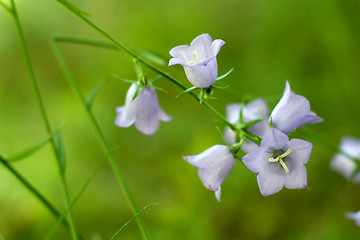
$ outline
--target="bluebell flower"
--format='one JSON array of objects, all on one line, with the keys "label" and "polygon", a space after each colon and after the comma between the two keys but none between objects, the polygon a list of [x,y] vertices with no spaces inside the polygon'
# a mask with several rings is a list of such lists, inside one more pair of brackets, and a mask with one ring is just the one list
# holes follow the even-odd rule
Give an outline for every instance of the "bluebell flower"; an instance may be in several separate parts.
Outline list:
[{"label": "bluebell flower", "polygon": [[223,40],[218,39],[213,41],[209,34],[202,34],[194,39],[191,43],[190,46],[186,45],[177,46],[170,50],[170,55],[174,58],[170,59],[169,66],[177,64],[181,64],[184,68],[187,77],[190,82],[195,86],[199,88],[206,88],[214,84],[217,78],[218,72],[217,61],[216,57],[219,52],[221,48],[225,43]]},{"label": "bluebell flower", "polygon": [[289,137],[281,131],[275,128],[271,128],[262,139],[260,146],[256,147],[242,158],[243,162],[248,169],[257,174],[257,180],[261,194],[266,197],[279,191],[284,187],[291,189],[299,189],[307,187],[307,177],[305,165],[308,161],[312,150],[312,143],[298,139],[293,139],[289,140]]},{"label": "bluebell flower", "polygon": [[203,183],[206,188],[215,192],[215,196],[220,203],[221,199],[221,185],[233,168],[235,163],[234,155],[228,147],[224,145],[215,145],[201,153],[197,155],[189,156],[182,157],[191,164],[199,169],[199,176]]},{"label": "bluebell flower", "polygon": [[[342,154],[338,153],[333,156],[333,157],[330,162],[330,167],[335,171],[339,173],[345,177],[347,179],[349,179],[354,175],[353,181],[357,183],[360,182],[360,173],[355,173],[356,168],[357,166],[355,162]],[[340,145],[340,149],[351,157],[356,158],[360,158],[360,140],[347,136],[342,138]]]},{"label": "bluebell flower", "polygon": [[350,212],[345,213],[345,215],[346,217],[355,221],[356,225],[360,227],[360,211],[354,213]]},{"label": "bluebell flower", "polygon": [[147,135],[151,135],[155,133],[159,126],[160,120],[165,121],[169,121],[173,118],[168,115],[160,108],[156,92],[154,89],[147,87],[143,87],[141,91],[135,99],[133,99],[134,96],[138,87],[138,84],[132,84],[127,93],[126,98],[125,105],[116,109],[117,113],[115,124],[120,127],[128,127],[135,123],[135,127],[141,132]]},{"label": "bluebell flower", "polygon": [[314,112],[310,111],[310,104],[308,100],[304,97],[300,95],[294,94],[291,90],[288,81],[286,81],[286,86],[282,97],[272,112],[270,116],[274,127],[280,130],[284,133],[287,134],[291,132],[295,129],[300,127],[306,124],[322,122],[324,120],[317,116]]}]

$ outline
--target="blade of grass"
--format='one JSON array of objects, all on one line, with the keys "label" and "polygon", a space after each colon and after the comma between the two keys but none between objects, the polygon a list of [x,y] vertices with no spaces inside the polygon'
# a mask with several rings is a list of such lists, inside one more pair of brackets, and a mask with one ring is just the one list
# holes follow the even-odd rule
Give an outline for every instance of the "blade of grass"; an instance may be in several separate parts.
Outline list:
[{"label": "blade of grass", "polygon": [[56,222],[52,228],[49,231],[44,239],[47,240],[51,239],[51,238],[61,223],[62,221],[63,223],[64,218],[70,210],[76,203],[80,198],[83,193],[99,171],[103,165],[106,160],[106,158],[103,158],[90,173],[85,181],[82,185],[69,205],[58,218]]},{"label": "blade of grass", "polygon": [[[56,57],[65,75],[65,77],[75,93],[84,109],[84,111],[94,131],[96,137],[104,152],[107,157],[109,163],[123,191],[132,212],[136,215],[137,210],[134,198],[133,198],[122,174],[111,152],[107,142],[93,114],[89,108],[83,95],[82,94],[73,77],[58,45],[57,41],[52,41],[52,46]],[[149,234],[141,217],[138,217],[136,220],[142,235],[144,239],[150,239]]]},{"label": "blade of grass", "polygon": [[141,210],[137,213],[131,218],[116,232],[111,239],[111,240],[115,240],[119,234],[124,230],[127,225],[131,223],[132,221],[146,210],[151,207],[159,203],[153,203],[151,204],[150,204],[146,206]]},{"label": "blade of grass", "polygon": [[[14,0],[10,0],[12,12],[13,19],[15,23],[20,43],[21,49],[23,53],[25,61],[26,66],[28,71],[31,83],[37,103],[39,108],[48,134],[52,133],[51,127],[46,113],[45,108],[39,89],[34,72],[23,32],[21,26],[16,7]],[[69,197],[68,190],[64,174],[62,174],[61,167],[59,164],[60,177],[62,189],[64,194],[64,199],[67,206],[69,203]],[[69,222],[72,239],[77,240],[78,236],[77,231],[72,217],[71,210],[68,215]],[[55,156],[59,156],[54,139],[51,139],[53,149]],[[60,161],[58,158],[57,160],[58,164]]]},{"label": "blade of grass", "polygon": [[61,129],[57,129],[52,133],[48,135],[37,143],[18,153],[10,155],[11,156],[5,156],[8,162],[12,162],[21,160],[29,156],[38,151],[54,138],[58,134]]},{"label": "blade of grass", "polygon": [[104,86],[105,84],[109,82],[109,79],[104,79],[106,80],[103,80],[97,83],[91,91],[88,97],[86,102],[89,109],[91,109],[93,102],[95,99],[95,98],[99,92]]}]

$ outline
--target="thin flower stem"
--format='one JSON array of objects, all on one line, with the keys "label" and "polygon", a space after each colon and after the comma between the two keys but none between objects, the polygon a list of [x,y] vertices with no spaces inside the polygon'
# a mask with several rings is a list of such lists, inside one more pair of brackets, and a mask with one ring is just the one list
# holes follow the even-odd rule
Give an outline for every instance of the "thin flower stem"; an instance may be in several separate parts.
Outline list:
[{"label": "thin flower stem", "polygon": [[[92,127],[94,131],[95,135],[101,146],[115,175],[122,189],[130,207],[133,214],[137,214],[137,210],[134,198],[133,198],[122,174],[111,152],[107,142],[94,116],[86,102],[86,101],[75,81],[70,71],[58,45],[57,41],[52,41],[52,46],[57,59],[62,69],[69,84],[72,88],[82,105]],[[143,238],[149,240],[150,236],[141,217],[138,217],[136,220],[140,230]]]},{"label": "thin flower stem", "polygon": [[[31,83],[37,103],[38,105],[48,134],[52,134],[52,130],[46,113],[45,108],[37,83],[31,62],[28,50],[26,44],[24,35],[21,26],[16,7],[14,0],[10,0],[11,8],[11,14],[14,20],[18,34],[22,51],[25,59],[25,63],[28,71]],[[61,183],[64,194],[64,197],[66,205],[69,205],[69,201],[68,190],[64,175],[61,171],[60,163],[59,159],[57,159],[58,167],[59,165]],[[68,216],[69,218],[70,232],[73,239],[76,240],[78,239],[78,236],[72,216],[71,211],[70,211]],[[51,139],[53,150],[56,157],[58,156],[57,152],[58,150],[55,143],[54,139]]]},{"label": "thin flower stem", "polygon": [[115,233],[111,239],[111,240],[115,240],[118,236],[123,230],[124,228],[125,230],[125,227],[135,219],[141,215],[139,214],[141,214],[146,210],[151,207],[157,204],[158,203],[153,203],[151,204],[150,204],[146,206],[132,217]]},{"label": "thin flower stem", "polygon": [[[151,69],[155,72],[160,74],[169,80],[182,89],[186,90],[187,88],[171,76],[149,62],[145,59],[139,56],[131,50],[126,46],[115,39],[96,25],[83,15],[77,12],[69,5],[67,1],[61,0],[56,0],[59,2],[66,8],[76,16],[92,27],[92,28],[98,32],[115,45],[118,49],[123,51],[139,61]],[[228,126],[232,129],[236,129],[234,125],[229,122],[218,112],[210,105],[203,100],[202,105],[209,109],[212,113],[218,117],[224,124]],[[199,96],[191,92],[189,94],[193,97],[200,102]]]}]

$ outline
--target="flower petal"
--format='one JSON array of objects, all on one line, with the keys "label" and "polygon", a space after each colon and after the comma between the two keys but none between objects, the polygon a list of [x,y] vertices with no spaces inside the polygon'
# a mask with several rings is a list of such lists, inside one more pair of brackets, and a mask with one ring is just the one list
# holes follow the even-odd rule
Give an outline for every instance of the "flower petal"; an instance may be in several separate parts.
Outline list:
[{"label": "flower petal", "polygon": [[284,182],[284,186],[289,189],[299,189],[306,188],[307,186],[307,178],[306,169],[304,165],[300,165],[302,166],[297,166],[288,173],[285,176]]},{"label": "flower petal", "polygon": [[346,136],[342,138],[340,145],[340,149],[345,152],[351,156],[355,158],[359,158],[360,156],[360,140],[347,136]]},{"label": "flower petal", "polygon": [[273,156],[268,152],[266,148],[258,147],[256,147],[242,158],[242,160],[245,166],[251,171],[255,173],[258,173],[264,170],[269,164],[268,159]]},{"label": "flower petal", "polygon": [[288,81],[286,81],[286,85],[283,96],[278,103],[271,114],[271,117],[274,127],[278,129],[287,134],[297,128],[309,123],[314,123],[323,121],[323,119],[319,117],[314,113],[310,111],[310,104],[308,100],[303,96],[294,94],[291,90]]},{"label": "flower petal", "polygon": [[135,121],[135,112],[131,111],[126,111],[126,107],[124,105],[123,107],[119,107],[116,109],[117,113],[116,119],[115,120],[115,124],[120,127],[128,127],[132,125]]},{"label": "flower petal", "polygon": [[196,52],[201,60],[209,58],[216,56],[216,54],[214,55],[212,47],[212,39],[209,34],[202,34],[198,36],[191,42],[190,46],[192,50],[192,51]]},{"label": "flower petal", "polygon": [[158,118],[163,121],[167,122],[171,120],[172,118],[173,117],[165,113],[163,109],[161,108],[159,108],[158,114]]},{"label": "flower petal", "polygon": [[257,180],[261,194],[264,196],[267,196],[275,193],[280,191],[283,187],[283,177],[279,175],[274,174],[270,172],[265,171],[260,173],[257,176]]},{"label": "flower petal", "polygon": [[213,41],[212,44],[212,53],[213,55],[211,56],[216,56],[219,52],[221,48],[225,43],[226,42],[220,39],[217,39]]},{"label": "flower petal", "polygon": [[303,140],[297,139],[291,139],[289,145],[292,150],[291,157],[295,159],[300,164],[306,164],[308,161],[309,160],[312,149],[312,143]]},{"label": "flower petal", "polygon": [[234,166],[235,162],[231,152],[230,151],[231,156],[229,155],[223,156],[220,158],[212,158],[212,162],[208,162],[207,166],[201,169],[200,173],[200,177],[204,183],[208,186],[208,188],[214,191],[218,191],[220,186],[229,174]]},{"label": "flower petal", "polygon": [[[271,128],[266,134],[263,138],[261,142],[261,147],[266,147],[275,150],[279,150],[288,145],[289,140],[288,136],[279,130],[275,128]],[[285,151],[288,149],[284,149]]]},{"label": "flower petal", "polygon": [[184,69],[187,77],[190,82],[195,86],[199,88],[205,88],[210,86],[215,83],[217,76],[217,65],[216,58],[212,58],[208,63],[206,66],[205,66],[201,64],[194,64],[193,66],[189,67],[184,66]]},{"label": "flower petal", "polygon": [[332,159],[331,158],[330,165],[331,169],[340,174],[343,175],[344,178],[349,179],[350,179],[356,168],[356,163],[350,159],[340,154],[335,154]]}]

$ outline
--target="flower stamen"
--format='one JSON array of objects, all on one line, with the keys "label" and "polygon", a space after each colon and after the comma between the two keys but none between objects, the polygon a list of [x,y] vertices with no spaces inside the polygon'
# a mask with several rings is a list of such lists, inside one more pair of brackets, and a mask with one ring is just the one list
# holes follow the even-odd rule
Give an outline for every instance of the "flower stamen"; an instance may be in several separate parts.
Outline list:
[{"label": "flower stamen", "polygon": [[272,157],[267,160],[270,162],[279,162],[284,169],[286,173],[289,173],[289,170],[285,163],[283,159],[284,158],[289,155],[292,151],[292,150],[290,147],[286,152],[280,155],[275,158],[272,158]]},{"label": "flower stamen", "polygon": [[197,52],[193,52],[194,57],[196,58],[198,62],[200,62],[200,58]]}]

